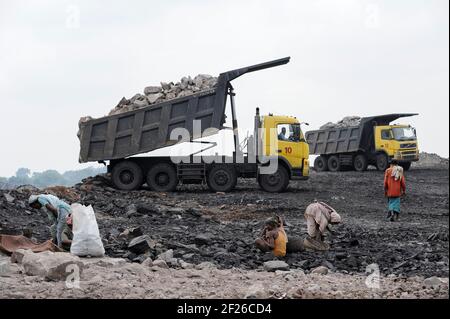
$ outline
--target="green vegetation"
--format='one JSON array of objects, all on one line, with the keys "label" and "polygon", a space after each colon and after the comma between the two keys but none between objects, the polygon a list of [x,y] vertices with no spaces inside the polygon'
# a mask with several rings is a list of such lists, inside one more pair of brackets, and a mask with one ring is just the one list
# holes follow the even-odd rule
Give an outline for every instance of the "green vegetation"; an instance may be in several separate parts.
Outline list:
[{"label": "green vegetation", "polygon": [[32,185],[38,187],[45,187],[57,185],[67,186],[71,186],[79,182],[83,179],[90,176],[96,176],[94,175],[105,173],[106,171],[105,167],[89,167],[84,169],[67,171],[62,174],[55,170],[48,170],[41,172],[35,172],[31,173],[30,169],[26,168],[19,168],[14,176],[10,177],[11,178],[0,177],[0,188],[9,188],[21,185]]}]

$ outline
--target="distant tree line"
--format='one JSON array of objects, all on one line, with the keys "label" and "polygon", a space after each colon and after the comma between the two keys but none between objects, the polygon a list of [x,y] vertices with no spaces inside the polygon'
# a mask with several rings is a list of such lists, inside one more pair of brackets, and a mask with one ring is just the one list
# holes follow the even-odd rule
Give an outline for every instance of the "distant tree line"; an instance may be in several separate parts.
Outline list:
[{"label": "distant tree line", "polygon": [[55,170],[48,170],[41,172],[35,172],[31,173],[30,169],[26,168],[19,168],[14,176],[8,178],[4,177],[0,177],[0,188],[10,188],[22,185],[32,185],[39,188],[58,185],[67,186],[72,186],[78,183],[83,179],[90,176],[94,176],[98,174],[106,173],[106,168],[102,167],[89,167],[84,169],[67,171],[62,174]]}]

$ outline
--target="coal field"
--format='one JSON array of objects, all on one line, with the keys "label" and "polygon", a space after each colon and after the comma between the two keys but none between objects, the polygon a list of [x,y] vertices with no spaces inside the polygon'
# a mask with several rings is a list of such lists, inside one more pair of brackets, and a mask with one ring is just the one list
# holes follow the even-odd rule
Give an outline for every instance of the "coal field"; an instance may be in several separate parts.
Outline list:
[{"label": "coal field", "polygon": [[[115,190],[110,184],[107,176],[98,176],[88,179],[72,188],[52,188],[51,192],[71,202],[80,202],[94,207],[107,255],[114,257],[124,257],[137,263],[148,257],[154,258],[169,249],[173,250],[174,257],[195,264],[206,261],[214,263],[220,268],[262,269],[263,262],[274,259],[270,253],[261,253],[254,248],[253,242],[259,234],[265,218],[277,214],[285,217],[287,234],[292,240],[306,236],[306,225],[303,214],[308,204],[317,199],[333,206],[342,215],[343,223],[334,227],[335,234],[327,238],[331,248],[329,252],[313,252],[305,251],[289,254],[283,259],[293,268],[301,268],[307,272],[318,266],[323,265],[337,272],[348,273],[363,273],[375,264],[383,275],[395,274],[401,276],[435,276],[448,277],[449,183],[448,169],[412,169],[406,173],[407,194],[402,201],[402,211],[399,222],[389,222],[385,220],[386,200],[383,196],[383,173],[374,170],[365,172],[313,173],[308,181],[292,182],[286,192],[279,194],[265,193],[254,180],[240,180],[235,191],[228,193],[212,193],[202,185],[180,185],[175,193],[156,193],[144,188],[138,191],[128,192]],[[23,187],[18,189],[0,192],[0,234],[22,234],[31,230],[35,239],[41,241],[49,238],[48,222],[45,213],[27,208],[27,199],[30,193],[41,192],[31,187]],[[128,247],[131,239],[145,235],[150,246],[146,252]]]}]

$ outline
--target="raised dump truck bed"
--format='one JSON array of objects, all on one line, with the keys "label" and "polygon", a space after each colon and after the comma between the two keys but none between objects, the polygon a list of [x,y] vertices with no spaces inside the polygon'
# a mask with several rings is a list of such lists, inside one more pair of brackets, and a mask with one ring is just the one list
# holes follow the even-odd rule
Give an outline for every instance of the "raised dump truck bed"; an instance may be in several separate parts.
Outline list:
[{"label": "raised dump truck bed", "polygon": [[[207,185],[214,192],[225,192],[233,190],[239,178],[256,178],[262,189],[271,192],[282,192],[287,188],[290,180],[296,179],[305,180],[309,175],[308,146],[302,135],[299,119],[291,116],[276,116],[272,114],[261,116],[257,107],[255,117],[254,136],[250,136],[244,141],[247,146],[246,152],[241,146],[238,134],[238,123],[236,115],[234,91],[230,82],[243,74],[283,65],[291,59],[287,57],[222,73],[220,73],[215,88],[192,95],[163,102],[127,112],[80,123],[80,162],[97,161],[106,163],[113,185],[120,190],[135,190],[146,184],[151,190],[165,192],[174,191],[179,183],[186,184],[202,183]],[[216,153],[213,157],[200,154],[208,149],[215,147],[216,143],[201,141],[210,145],[200,151],[175,158],[166,153],[161,156],[153,156],[148,152],[177,143],[178,135],[182,135],[182,142],[192,141],[207,134],[214,134],[223,127],[225,120],[225,108],[229,96],[234,142],[234,151],[231,157]],[[278,140],[265,138],[272,132],[283,129],[292,133],[292,140],[280,142],[279,148],[275,150]],[[175,128],[185,129],[177,132],[171,136]],[[270,140],[269,145],[263,142]]]},{"label": "raised dump truck bed", "polygon": [[[382,170],[393,157],[392,150],[387,147],[388,141],[384,144],[378,145],[382,138],[376,134],[375,127],[386,127],[386,130],[390,128],[389,124],[399,118],[417,115],[416,113],[405,113],[403,114],[391,114],[367,117],[362,118],[359,125],[355,126],[341,127],[335,127],[310,131],[306,132],[305,137],[309,145],[310,154],[316,155],[320,155],[315,164],[316,170],[339,170],[341,166],[354,166],[358,170],[365,170],[368,164],[374,164]],[[408,148],[415,149],[408,151],[416,153],[417,146],[415,142],[413,147],[408,147],[408,142],[399,146],[402,148]],[[416,160],[416,156],[412,157],[405,157],[398,160],[408,162]]]},{"label": "raised dump truck bed", "polygon": [[[155,104],[132,111],[91,120],[80,124],[80,149],[79,162],[101,161],[125,158],[136,154],[145,153],[174,144],[178,141],[170,140],[170,133],[176,128],[184,128],[189,132],[191,140],[201,137],[205,129],[209,128],[222,129],[225,121],[225,109],[227,97],[231,88],[230,81],[243,74],[268,68],[288,63],[290,58],[285,58],[225,72],[220,74],[216,87],[210,90],[197,93],[192,95]],[[201,132],[196,132],[193,128],[193,120],[201,121]]]}]

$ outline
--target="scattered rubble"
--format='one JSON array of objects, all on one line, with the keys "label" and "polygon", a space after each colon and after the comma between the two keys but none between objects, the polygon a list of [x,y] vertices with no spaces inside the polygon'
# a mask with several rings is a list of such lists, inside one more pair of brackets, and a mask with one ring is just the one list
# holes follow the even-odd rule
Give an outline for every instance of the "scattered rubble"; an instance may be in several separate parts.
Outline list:
[{"label": "scattered rubble", "polygon": [[338,128],[342,128],[356,126],[360,125],[361,117],[357,116],[346,116],[341,120],[335,123],[331,122],[329,122],[321,126],[320,129]]},{"label": "scattered rubble", "polygon": [[[357,278],[366,276],[367,266],[376,265],[382,276],[395,275],[395,280],[411,280],[418,293],[409,288],[401,292],[396,288],[383,288],[379,296],[397,298],[428,296],[442,296],[446,282],[435,287],[423,278],[448,277],[449,262],[448,251],[448,170],[431,169],[407,171],[408,195],[402,203],[403,217],[399,223],[384,222],[385,201],[381,187],[374,189],[374,181],[382,181],[382,173],[372,170],[363,175],[346,171],[336,183],[336,176],[330,173],[316,174],[311,180],[292,184],[286,193],[270,194],[259,190],[255,181],[242,180],[236,191],[218,196],[199,185],[180,186],[178,191],[173,193],[156,193],[146,189],[130,192],[113,189],[108,174],[89,178],[72,188],[60,192],[62,199],[71,202],[69,196],[79,196],[79,202],[85,205],[93,204],[106,253],[111,259],[80,259],[84,263],[83,276],[88,286],[79,296],[96,296],[91,287],[99,288],[98,296],[144,296],[144,292],[154,297],[164,290],[165,296],[200,296],[214,291],[201,288],[191,293],[187,290],[176,291],[167,286],[150,291],[145,286],[147,273],[167,279],[178,274],[189,282],[193,280],[206,281],[210,273],[226,274],[233,277],[237,270],[255,280],[260,279],[270,296],[304,298],[317,296],[330,298],[354,296],[373,296],[371,291],[348,292],[344,282],[339,279],[334,286],[324,280],[329,278]],[[281,267],[282,271],[264,272],[265,263],[275,260],[270,253],[261,253],[254,246],[254,239],[258,237],[265,219],[276,212],[284,217],[290,242],[294,243],[307,231],[303,215],[304,209],[313,199],[323,200],[335,207],[345,218],[345,223],[336,226],[334,235],[326,239],[331,245],[330,251],[320,253],[302,250],[288,253],[280,262],[289,265]],[[0,192],[0,234],[20,235],[29,229],[34,240],[41,242],[49,239],[49,224],[45,212],[29,209],[27,202],[30,193],[38,193],[35,189],[20,188],[13,190]],[[43,276],[26,276],[30,289],[16,275],[18,264],[11,265],[2,261],[6,276],[0,284],[10,288],[14,279],[23,292],[15,288],[8,293],[0,289],[0,296],[27,295],[35,293],[37,285],[42,285]],[[136,284],[136,288],[114,291],[98,279],[114,281],[119,272],[123,277]],[[245,279],[245,286],[234,291],[228,290],[224,296],[244,297],[253,283]],[[278,277],[285,292],[270,291],[272,275]],[[331,270],[325,277],[311,272],[319,266],[324,266]],[[309,275],[324,281],[316,287],[312,285]],[[106,272],[95,279],[94,271],[107,268]],[[5,192],[16,199],[12,204],[6,200]],[[132,204],[136,212],[131,216],[126,216]],[[299,279],[301,272],[307,279]],[[116,258],[121,261],[115,265]],[[301,287],[303,282],[309,286]],[[216,291],[215,296],[222,296]]]},{"label": "scattered rubble", "polygon": [[[194,269],[174,269],[144,264],[129,263],[109,258],[80,258],[82,271],[77,282],[70,281],[71,270],[67,271],[63,280],[49,280],[43,275],[27,275],[22,264],[12,264],[7,257],[0,256],[0,298],[29,298],[33,299],[58,298],[88,298],[92,299],[109,298],[173,298],[178,299],[207,298],[247,298],[252,299],[269,298],[273,299],[310,298],[423,298],[448,298],[448,278],[436,278],[441,282],[437,285],[425,287],[423,277],[398,278],[381,276],[379,289],[372,289],[366,285],[366,276],[335,273],[324,276],[293,271],[279,273],[236,269],[221,269],[209,268],[200,270]],[[159,265],[164,265],[162,260]]]}]

